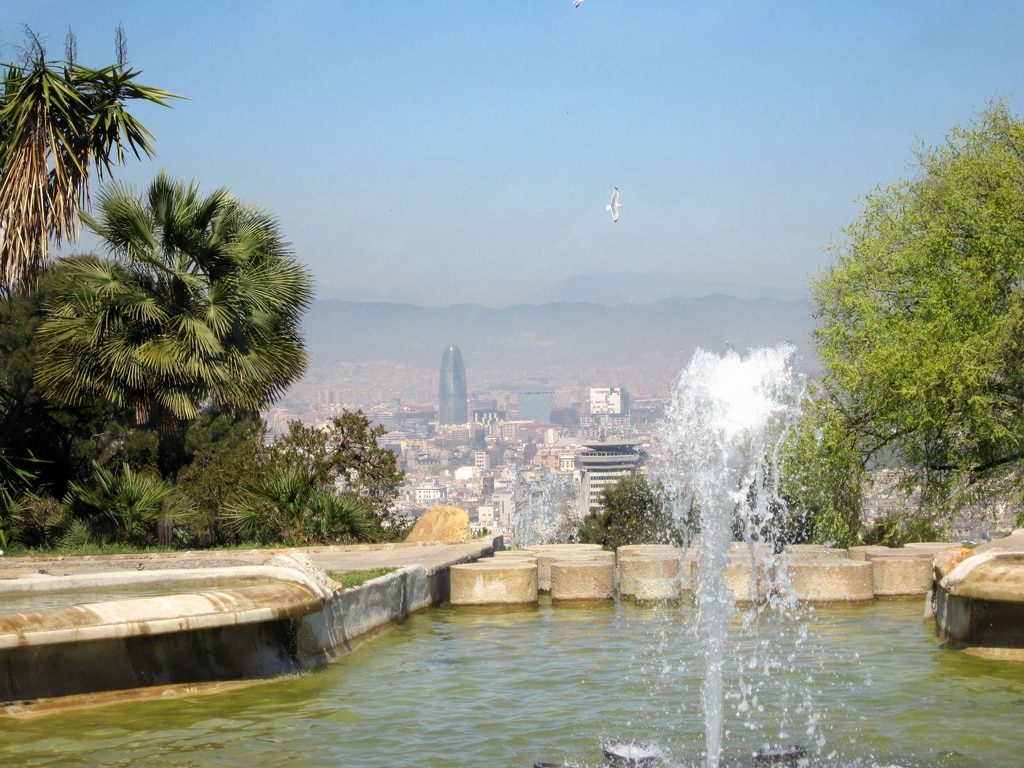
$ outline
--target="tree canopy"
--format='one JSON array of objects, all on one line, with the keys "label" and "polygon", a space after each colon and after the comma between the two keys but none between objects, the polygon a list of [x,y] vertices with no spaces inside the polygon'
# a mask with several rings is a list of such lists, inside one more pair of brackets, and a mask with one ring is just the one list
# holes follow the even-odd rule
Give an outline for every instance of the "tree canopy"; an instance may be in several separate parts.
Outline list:
[{"label": "tree canopy", "polygon": [[47,396],[60,403],[76,404],[92,396],[133,411],[139,424],[151,425],[158,433],[158,467],[163,478],[172,478],[184,462],[186,429],[211,404],[223,412],[259,412],[304,373],[307,357],[299,322],[313,295],[312,279],[284,241],[274,216],[238,201],[224,188],[204,196],[196,185],[174,180],[161,173],[141,197],[129,187],[115,182],[101,190],[97,218],[83,214],[84,222],[100,237],[110,256],[78,255],[62,260],[38,335],[40,357],[35,376]]},{"label": "tree canopy", "polygon": [[599,543],[610,550],[626,544],[671,544],[680,546],[688,540],[687,533],[680,521],[673,520],[671,506],[666,503],[664,491],[660,484],[651,482],[645,473],[636,473],[623,476],[617,483],[602,490],[600,497],[602,506],[593,510],[585,516],[579,534],[579,541],[585,543]]},{"label": "tree canopy", "polygon": [[297,421],[290,421],[287,432],[267,450],[268,462],[283,471],[300,469],[318,485],[333,487],[352,494],[388,528],[402,529],[403,523],[393,513],[393,505],[399,494],[406,473],[398,469],[396,453],[380,445],[380,440],[388,433],[382,425],[373,426],[370,420],[361,410],[344,412],[322,427],[308,427]]},{"label": "tree canopy", "polygon": [[981,112],[970,126],[952,129],[942,146],[918,149],[914,177],[877,189],[867,197],[859,218],[845,230],[846,242],[836,247],[834,264],[812,284],[816,305],[818,356],[826,371],[821,381],[823,393],[865,466],[894,466],[904,471],[907,484],[921,490],[922,507],[965,502],[949,490],[1012,477],[1024,457],[1024,125],[1000,102]]}]

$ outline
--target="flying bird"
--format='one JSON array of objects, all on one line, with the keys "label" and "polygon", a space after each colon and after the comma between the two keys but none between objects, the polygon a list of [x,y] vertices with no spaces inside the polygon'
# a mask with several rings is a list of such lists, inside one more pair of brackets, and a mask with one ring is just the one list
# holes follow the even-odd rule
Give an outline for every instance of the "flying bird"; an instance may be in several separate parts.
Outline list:
[{"label": "flying bird", "polygon": [[607,210],[611,211],[613,223],[618,221],[618,211],[621,206],[618,201],[619,195],[619,191],[617,187],[614,187],[610,203],[606,207]]},{"label": "flying bird", "polygon": [[574,7],[578,7],[577,8],[582,4],[583,0],[574,0]]}]

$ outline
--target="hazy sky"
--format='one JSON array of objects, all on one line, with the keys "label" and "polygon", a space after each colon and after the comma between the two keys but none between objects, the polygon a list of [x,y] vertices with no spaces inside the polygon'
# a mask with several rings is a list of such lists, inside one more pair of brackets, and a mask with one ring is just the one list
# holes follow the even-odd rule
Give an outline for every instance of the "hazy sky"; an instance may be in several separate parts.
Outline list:
[{"label": "hazy sky", "polygon": [[[278,214],[288,238],[316,275],[319,298],[504,306],[530,297],[531,291],[575,274],[608,271],[766,285],[798,291],[829,262],[826,247],[858,215],[859,201],[874,187],[908,175],[916,143],[938,144],[953,125],[968,123],[992,99],[1006,99],[1019,115],[1024,87],[1024,4],[1020,0],[801,2],[692,2],[677,0],[552,0],[335,0],[122,2],[33,0],[0,9],[0,59],[13,60],[26,23],[46,41],[50,58],[63,58],[65,31],[75,30],[80,62],[94,67],[113,63],[113,28],[122,23],[139,80],[189,97],[170,110],[147,106],[135,112],[156,137],[157,159],[131,163],[119,176],[143,188],[160,168],[211,189],[221,186]],[[614,224],[605,208],[614,185],[620,188],[621,218]]]}]

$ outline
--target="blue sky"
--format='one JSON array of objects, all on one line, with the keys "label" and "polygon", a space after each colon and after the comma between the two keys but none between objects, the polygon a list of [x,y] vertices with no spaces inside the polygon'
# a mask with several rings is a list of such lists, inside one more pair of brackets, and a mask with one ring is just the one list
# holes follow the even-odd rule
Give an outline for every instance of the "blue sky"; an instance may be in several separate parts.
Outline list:
[{"label": "blue sky", "polygon": [[[826,248],[858,214],[861,199],[875,187],[908,176],[916,143],[938,144],[953,125],[968,123],[993,99],[1006,99],[1018,115],[1024,95],[1024,2],[974,2],[685,2],[669,0],[544,0],[344,0],[122,2],[33,0],[0,10],[0,59],[13,60],[25,23],[46,40],[51,58],[63,58],[65,30],[75,30],[80,62],[98,67],[113,62],[113,28],[124,25],[131,65],[144,71],[139,80],[189,97],[170,110],[144,106],[135,112],[156,137],[157,158],[122,168],[119,177],[144,188],[160,168],[211,189],[221,186],[278,214],[287,237],[315,273],[319,298],[406,302],[434,306],[468,302],[500,307],[527,299],[552,282],[587,272],[626,272],[801,291],[830,261]],[[613,186],[620,188],[621,219],[614,225],[605,209]]]}]

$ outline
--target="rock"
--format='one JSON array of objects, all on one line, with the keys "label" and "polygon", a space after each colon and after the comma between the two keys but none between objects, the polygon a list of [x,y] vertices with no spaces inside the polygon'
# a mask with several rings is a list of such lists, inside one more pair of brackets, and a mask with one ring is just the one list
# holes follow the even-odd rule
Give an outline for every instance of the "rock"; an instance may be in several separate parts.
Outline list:
[{"label": "rock", "polygon": [[406,538],[406,542],[462,541],[467,539],[470,533],[468,513],[464,510],[455,506],[443,505],[436,505],[429,509],[422,515]]}]

